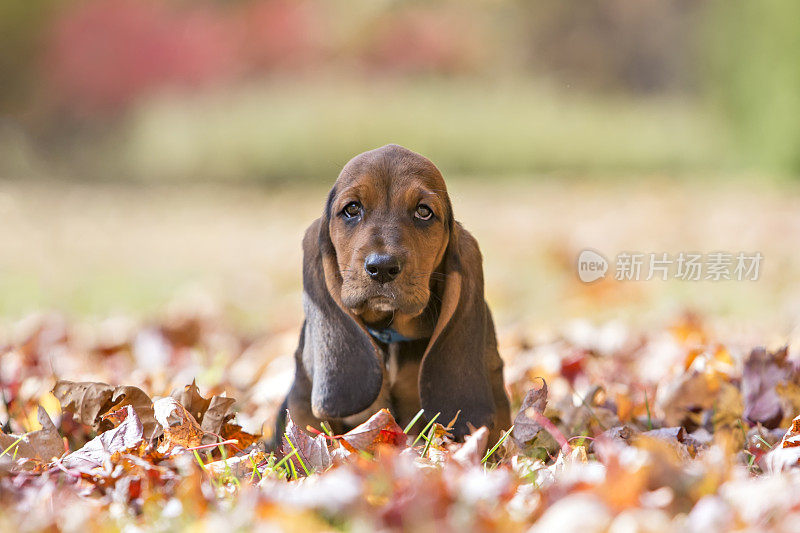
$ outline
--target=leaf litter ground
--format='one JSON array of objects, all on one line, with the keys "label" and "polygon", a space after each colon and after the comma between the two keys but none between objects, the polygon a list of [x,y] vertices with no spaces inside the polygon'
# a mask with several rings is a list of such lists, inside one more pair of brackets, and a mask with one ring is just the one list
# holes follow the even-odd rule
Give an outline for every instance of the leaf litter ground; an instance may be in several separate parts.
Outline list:
[{"label": "leaf litter ground", "polygon": [[507,385],[514,407],[514,426],[499,442],[487,442],[488,430],[477,427],[463,444],[451,441],[447,421],[425,412],[403,429],[385,409],[345,435],[333,435],[327,426],[301,429],[290,419],[274,453],[265,447],[280,402],[291,380],[291,333],[281,340],[245,338],[207,317],[184,316],[178,322],[71,324],[56,316],[41,315],[11,325],[8,345],[0,347],[0,422],[0,531],[171,530],[188,527],[216,530],[272,528],[294,530],[671,531],[796,530],[800,519],[800,372],[796,353],[785,347],[742,346],[725,342],[696,316],[686,315],[662,329],[639,334],[591,327],[580,337],[556,334],[545,342],[503,337]]}]

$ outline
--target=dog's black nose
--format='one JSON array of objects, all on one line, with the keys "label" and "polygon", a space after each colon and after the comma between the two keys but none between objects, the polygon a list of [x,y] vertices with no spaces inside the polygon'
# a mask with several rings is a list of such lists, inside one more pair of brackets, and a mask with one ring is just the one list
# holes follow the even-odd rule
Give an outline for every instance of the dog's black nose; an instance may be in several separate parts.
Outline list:
[{"label": "dog's black nose", "polygon": [[393,256],[384,254],[376,254],[374,253],[367,256],[364,267],[369,276],[381,284],[389,282],[395,279],[399,274],[401,270],[400,264],[397,258]]}]

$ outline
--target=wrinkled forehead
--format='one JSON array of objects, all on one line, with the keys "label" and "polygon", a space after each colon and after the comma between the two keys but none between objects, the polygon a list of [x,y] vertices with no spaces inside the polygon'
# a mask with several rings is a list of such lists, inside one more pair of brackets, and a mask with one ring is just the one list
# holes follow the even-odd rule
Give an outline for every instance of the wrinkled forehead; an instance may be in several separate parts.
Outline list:
[{"label": "wrinkled forehead", "polygon": [[440,203],[442,207],[449,208],[449,201],[445,183],[440,172],[430,160],[405,148],[390,145],[358,155],[346,164],[339,176],[334,187],[338,198],[353,193],[363,198],[385,196],[390,200],[416,196],[426,197],[432,202]]}]

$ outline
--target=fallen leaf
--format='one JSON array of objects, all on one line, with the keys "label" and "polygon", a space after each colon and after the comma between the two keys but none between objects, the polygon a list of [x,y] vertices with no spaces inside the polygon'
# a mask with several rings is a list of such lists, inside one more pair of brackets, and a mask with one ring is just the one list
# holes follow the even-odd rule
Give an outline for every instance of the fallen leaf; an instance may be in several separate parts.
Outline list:
[{"label": "fallen leaf", "polygon": [[169,395],[187,409],[198,422],[202,419],[203,415],[208,408],[211,400],[203,397],[200,393],[194,379],[191,384],[185,386],[181,389],[176,389]]},{"label": "fallen leaf", "polygon": [[92,426],[96,430],[102,431],[109,428],[103,426],[102,415],[129,405],[134,408],[143,426],[144,435],[149,438],[153,435],[157,426],[153,414],[152,401],[146,393],[137,387],[131,386],[122,386],[114,387],[105,383],[93,382],[75,382],[60,380],[55,383],[52,393],[60,402],[63,410],[73,413],[82,423]]},{"label": "fallen leaf", "polygon": [[407,440],[407,436],[396,422],[394,418],[387,409],[381,409],[366,421],[345,434],[341,438],[355,449],[373,452],[379,445],[384,444],[395,446],[399,446],[405,444]]},{"label": "fallen leaf", "polygon": [[455,461],[464,466],[479,465],[486,451],[488,442],[489,432],[488,427],[482,426],[467,436],[462,444],[457,444],[451,445],[452,457]]},{"label": "fallen leaf", "polygon": [[620,510],[636,505],[641,495],[647,488],[649,470],[647,462],[638,451],[616,441],[605,439],[598,439],[594,444],[593,448],[598,459],[605,467],[605,472],[603,482],[597,489],[598,495],[612,508]]},{"label": "fallen leaf", "polygon": [[678,376],[659,387],[656,404],[664,413],[664,425],[669,426],[685,426],[693,428],[702,424],[702,413],[712,408],[716,399],[716,394],[719,389],[720,378],[715,374],[710,374],[696,370],[691,370]]},{"label": "fallen leaf", "polygon": [[236,401],[234,398],[218,396],[213,396],[208,407],[204,413],[200,422],[202,427],[205,431],[219,434],[227,422],[234,417],[234,414],[229,412]]},{"label": "fallen leaf", "polygon": [[129,405],[124,408],[125,416],[120,425],[95,437],[80,449],[66,456],[60,463],[68,468],[73,468],[84,472],[88,472],[95,468],[102,467],[107,459],[113,454],[119,452],[126,452],[139,447],[144,441],[143,426],[133,407]]},{"label": "fallen leaf", "polygon": [[266,456],[264,452],[260,450],[254,450],[250,453],[245,455],[228,458],[229,459],[215,461],[205,464],[205,470],[217,475],[226,474],[230,474],[239,478],[244,477],[254,477],[255,475],[256,480],[260,479],[259,474],[254,471],[257,471],[257,465],[266,460]]},{"label": "fallen leaf", "polygon": [[48,462],[64,454],[64,443],[56,427],[43,407],[39,406],[37,416],[38,420],[42,427],[41,429],[22,435],[7,434],[0,432],[0,453],[8,449],[7,455],[11,457],[33,459],[43,462]]},{"label": "fallen leaf", "polygon": [[230,411],[235,402],[234,398],[215,395],[207,399],[201,395],[194,379],[191,384],[186,386],[181,390],[176,390],[171,393],[171,397],[175,399],[188,410],[206,433],[203,439],[204,444],[215,442],[215,434],[220,435],[225,432],[224,427],[235,416]]},{"label": "fallen leaf", "polygon": [[158,423],[162,426],[164,433],[164,440],[158,449],[162,453],[169,453],[176,446],[187,448],[195,447],[200,445],[204,434],[196,420],[184,407],[171,397],[160,399],[153,403],[154,415]]},{"label": "fallen leaf", "polygon": [[634,436],[639,433],[637,429],[627,424],[616,426],[609,429],[602,433],[601,438],[607,439],[613,442],[620,442],[625,444],[629,444]]},{"label": "fallen leaf", "polygon": [[680,452],[688,453],[689,457],[695,457],[698,451],[703,448],[702,444],[689,435],[683,427],[671,427],[667,428],[663,428],[647,431],[640,434],[642,436],[657,439],[677,447]]},{"label": "fallen leaf", "polygon": [[788,380],[792,372],[792,366],[787,360],[788,348],[784,347],[774,352],[769,352],[761,346],[752,350],[744,363],[741,388],[745,403],[744,416],[748,421],[754,424],[759,423],[768,428],[774,428],[779,426],[783,417],[783,411],[780,398],[776,389],[777,385]]},{"label": "fallen leaf", "polygon": [[253,444],[259,441],[261,435],[256,435],[243,431],[242,427],[236,424],[230,423],[226,423],[221,430],[220,436],[225,440],[237,440],[237,447],[244,450]]},{"label": "fallen leaf", "polygon": [[763,466],[766,471],[772,474],[790,470],[796,467],[800,464],[800,448],[796,447],[782,448],[784,447],[778,447],[766,454],[763,459]]},{"label": "fallen leaf", "polygon": [[427,453],[426,457],[435,463],[442,463],[445,459],[445,455],[448,450],[448,445],[453,442],[453,436],[450,432],[450,424],[447,428],[441,424],[434,423],[427,433],[429,440],[424,444],[427,449]]},{"label": "fallen leaf", "polygon": [[739,388],[730,382],[722,382],[714,405],[711,420],[714,441],[723,446],[731,453],[741,450],[745,444],[746,436],[742,429],[743,399]]},{"label": "fallen leaf", "polygon": [[116,410],[129,405],[134,409],[143,427],[143,434],[147,440],[154,436],[157,429],[157,425],[154,416],[152,399],[146,393],[139,388],[134,386],[119,386],[115,388],[114,393],[111,399],[112,405],[109,410]]},{"label": "fallen leaf", "polygon": [[785,434],[779,445],[765,455],[764,461],[766,469],[772,473],[784,471],[800,465],[800,415],[793,419],[790,427]]},{"label": "fallen leaf", "polygon": [[784,415],[782,425],[786,422],[792,423],[786,420],[788,415],[795,413],[800,412],[800,380],[798,374],[792,373],[790,379],[786,381],[777,384],[775,390],[781,400],[782,409]]},{"label": "fallen leaf", "polygon": [[547,403],[547,398],[548,390],[546,382],[543,378],[541,388],[532,388],[526,394],[519,411],[514,420],[514,424],[513,437],[517,442],[521,446],[534,439],[542,428],[533,418],[533,411],[542,416]]},{"label": "fallen leaf", "polygon": [[107,411],[115,388],[103,383],[81,382],[75,382],[58,380],[52,390],[52,394],[59,400],[62,410],[70,412],[82,423],[97,428],[101,421],[100,416]]},{"label": "fallen leaf", "polygon": [[321,472],[329,468],[332,463],[331,455],[328,450],[326,437],[322,434],[312,437],[307,433],[296,426],[287,410],[286,427],[285,432],[282,438],[282,451],[285,456],[296,450],[296,454],[290,458],[293,463],[298,474],[305,474],[305,470]]}]

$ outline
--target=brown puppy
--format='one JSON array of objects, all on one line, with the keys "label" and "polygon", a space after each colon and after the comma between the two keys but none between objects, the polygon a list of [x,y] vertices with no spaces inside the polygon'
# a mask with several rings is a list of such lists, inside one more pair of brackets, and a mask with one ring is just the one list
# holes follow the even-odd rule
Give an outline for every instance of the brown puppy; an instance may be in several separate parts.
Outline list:
[{"label": "brown puppy", "polygon": [[[427,420],[439,413],[438,422],[446,423],[460,412],[453,432],[458,439],[469,433],[468,425],[490,427],[494,438],[510,425],[509,404],[502,378],[503,363],[498,354],[492,318],[484,298],[481,256],[475,239],[455,221],[442,174],[428,159],[394,144],[358,155],[345,166],[329,194],[323,215],[310,226],[303,240],[304,256],[303,278],[305,319],[296,355],[296,378],[284,404],[296,424],[318,428],[322,420],[328,421],[337,433],[345,432],[384,406],[392,412],[402,427],[423,407]],[[283,432],[283,420],[279,420],[276,437]]]}]

